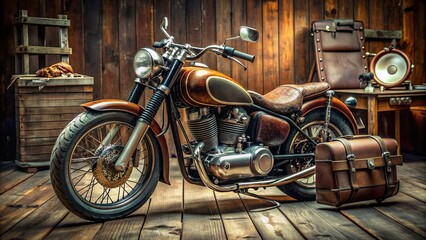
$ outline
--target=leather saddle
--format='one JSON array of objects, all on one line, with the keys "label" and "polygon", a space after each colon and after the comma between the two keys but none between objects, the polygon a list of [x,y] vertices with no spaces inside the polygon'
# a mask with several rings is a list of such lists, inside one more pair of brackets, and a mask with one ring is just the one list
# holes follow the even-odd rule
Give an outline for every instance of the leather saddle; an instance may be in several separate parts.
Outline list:
[{"label": "leather saddle", "polygon": [[254,102],[256,104],[263,107],[275,112],[282,114],[288,114],[299,110],[302,106],[304,100],[308,100],[325,94],[326,91],[330,89],[330,84],[326,82],[312,82],[298,85],[294,84],[289,84],[281,85],[276,88],[270,92],[263,95],[253,91],[248,91]]}]

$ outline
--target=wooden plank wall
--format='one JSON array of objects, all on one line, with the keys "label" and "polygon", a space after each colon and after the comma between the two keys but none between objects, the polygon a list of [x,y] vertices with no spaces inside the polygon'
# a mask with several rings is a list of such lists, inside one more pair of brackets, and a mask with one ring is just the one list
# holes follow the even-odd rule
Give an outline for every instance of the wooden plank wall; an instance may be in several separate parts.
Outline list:
[{"label": "wooden plank wall", "polygon": [[[48,0],[3,0],[0,4],[2,15],[0,19],[3,29],[0,34],[1,78],[0,90],[2,97],[0,107],[1,120],[0,141],[1,152],[6,152],[8,160],[14,160],[14,122],[13,90],[6,89],[14,72],[13,37],[13,29],[12,22],[19,9],[27,9],[30,16],[55,17],[59,14],[66,14],[71,21],[69,32],[69,43],[73,51],[69,61],[77,72],[93,76],[95,80],[94,98],[126,98],[133,84],[134,75],[132,68],[133,55],[138,48],[150,46],[152,42],[164,38],[158,26],[165,15],[170,21],[170,33],[175,36],[176,42],[185,42],[201,46],[223,42],[225,38],[236,35],[241,24],[257,28],[261,34],[258,43],[232,42],[233,47],[257,55],[256,63],[248,64],[248,70],[244,71],[238,65],[212,55],[204,57],[203,62],[235,78],[246,88],[264,93],[281,84],[306,82],[314,59],[312,38],[310,36],[311,21],[335,18],[350,18],[362,20],[367,28],[394,30],[403,29],[403,38],[399,43],[399,48],[406,52],[416,67],[412,78],[414,83],[419,84],[425,82],[425,23],[424,19],[426,4],[426,0],[305,0],[172,0]],[[367,44],[368,51],[376,52],[389,45],[389,41],[374,41]],[[57,36],[47,28],[48,44],[57,42]],[[55,63],[56,59],[47,57],[46,64]],[[34,42],[37,29],[33,29],[34,37]],[[38,62],[33,56],[32,61]],[[38,68],[35,64],[33,71]]]}]

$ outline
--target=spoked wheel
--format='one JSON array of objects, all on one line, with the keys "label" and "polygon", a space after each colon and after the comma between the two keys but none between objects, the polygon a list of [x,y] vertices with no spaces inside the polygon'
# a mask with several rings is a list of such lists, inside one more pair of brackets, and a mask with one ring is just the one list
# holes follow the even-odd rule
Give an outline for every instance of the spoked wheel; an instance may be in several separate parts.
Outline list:
[{"label": "spoked wheel", "polygon": [[[353,134],[349,124],[339,113],[332,111],[327,133],[324,130],[325,111],[322,108],[311,112],[306,115],[304,123],[300,126],[303,131],[313,139],[317,144],[342,135],[349,135]],[[299,200],[315,200],[315,184],[315,174],[308,177],[299,179],[292,183],[285,185],[279,186],[279,189],[283,191],[288,195]],[[293,129],[292,129],[282,149],[282,154],[294,154],[311,153],[315,152],[315,145],[307,139],[299,132]],[[284,165],[284,171],[287,175],[295,173],[315,165],[315,161],[314,158],[292,159],[288,164]]]},{"label": "spoked wheel", "polygon": [[147,201],[158,183],[160,171],[160,154],[158,142],[150,129],[138,145],[129,163],[124,171],[117,171],[114,166],[130,136],[133,131],[137,117],[124,112],[85,112],[76,117],[62,132],[55,144],[51,157],[51,178],[53,187],[62,204],[74,213],[89,220],[100,221],[121,218],[135,211]]}]

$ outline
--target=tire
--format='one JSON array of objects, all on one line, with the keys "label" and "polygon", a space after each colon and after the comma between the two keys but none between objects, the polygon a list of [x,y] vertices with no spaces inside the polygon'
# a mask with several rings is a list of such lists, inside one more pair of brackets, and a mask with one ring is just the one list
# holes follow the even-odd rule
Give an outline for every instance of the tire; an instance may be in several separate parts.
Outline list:
[{"label": "tire", "polygon": [[[133,160],[129,164],[124,173],[115,170],[114,165],[134,127],[137,120],[136,116],[123,112],[98,112],[88,111],[82,113],[69,123],[59,136],[52,151],[50,172],[53,188],[61,203],[73,213],[83,218],[94,221],[102,221],[122,218],[137,210],[149,199],[156,187],[159,180],[160,172],[161,153],[159,145],[153,131],[149,130],[139,144],[137,149],[133,155],[132,159],[139,158],[139,166],[133,166]],[[108,137],[107,133],[116,131],[111,140],[107,141]]]},{"label": "tire", "polygon": [[[309,177],[300,179],[292,183],[280,186],[278,188],[290,196],[298,200],[307,201],[311,201],[315,200],[316,193],[315,188],[315,173]],[[306,115],[304,121],[300,126],[301,129],[307,133],[318,143],[323,142],[322,131],[324,125],[325,113],[325,109],[316,109]],[[292,128],[286,141],[281,148],[281,154],[307,153],[311,153],[315,151],[315,146],[311,143],[307,142],[305,138],[296,130]],[[341,114],[336,111],[332,110],[329,126],[330,139],[343,135],[350,135],[354,133],[346,119]],[[306,159],[295,159],[284,165],[283,166],[284,174],[289,175],[311,166],[315,164],[314,158],[308,158]]]}]

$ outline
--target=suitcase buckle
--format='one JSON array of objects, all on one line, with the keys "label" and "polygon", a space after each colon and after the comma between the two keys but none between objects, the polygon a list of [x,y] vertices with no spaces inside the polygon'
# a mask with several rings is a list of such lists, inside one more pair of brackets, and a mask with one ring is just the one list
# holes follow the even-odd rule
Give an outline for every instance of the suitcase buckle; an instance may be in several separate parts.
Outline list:
[{"label": "suitcase buckle", "polygon": [[355,155],[354,154],[351,154],[347,155],[347,160],[352,161],[356,160],[355,159]]},{"label": "suitcase buckle", "polygon": [[387,171],[387,172],[391,172],[391,164],[392,166],[390,155],[391,155],[390,152],[386,151],[387,152],[383,152],[382,155],[384,159],[386,165]]},{"label": "suitcase buckle", "polygon": [[371,171],[372,170],[375,168],[375,163],[374,159],[368,159],[368,167]]}]

